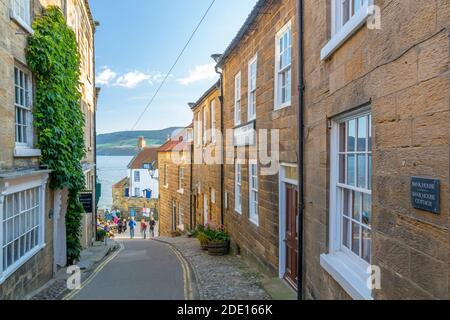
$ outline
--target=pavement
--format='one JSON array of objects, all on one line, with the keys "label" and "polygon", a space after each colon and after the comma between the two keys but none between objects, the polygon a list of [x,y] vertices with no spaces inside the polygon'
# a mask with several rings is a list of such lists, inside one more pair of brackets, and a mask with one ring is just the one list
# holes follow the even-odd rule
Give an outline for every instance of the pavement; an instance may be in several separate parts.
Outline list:
[{"label": "pavement", "polygon": [[[93,246],[82,251],[81,254],[80,261],[76,264],[80,268],[82,281],[86,280],[93,273],[95,268],[103,262],[106,258],[114,253],[119,247],[117,242],[108,239],[104,242],[95,242]],[[69,292],[67,288],[67,279],[71,276],[67,272],[67,267],[60,269],[56,274],[52,280],[37,290],[29,294],[24,300],[60,300]]]},{"label": "pavement", "polygon": [[272,298],[263,286],[263,282],[264,278],[260,272],[247,264],[239,257],[231,255],[221,256],[211,256],[200,249],[200,245],[197,239],[184,236],[172,238],[164,238],[162,237],[155,239],[169,244],[177,250],[186,260],[191,268],[195,282],[195,290],[198,300],[268,300]]},{"label": "pavement", "polygon": [[99,270],[97,270],[94,278],[82,287],[80,291],[66,299],[77,300],[184,300],[189,298],[186,294],[185,286],[189,286],[184,277],[184,269],[177,255],[165,244],[156,241],[136,240],[119,240],[121,244],[122,248],[115,257]]}]

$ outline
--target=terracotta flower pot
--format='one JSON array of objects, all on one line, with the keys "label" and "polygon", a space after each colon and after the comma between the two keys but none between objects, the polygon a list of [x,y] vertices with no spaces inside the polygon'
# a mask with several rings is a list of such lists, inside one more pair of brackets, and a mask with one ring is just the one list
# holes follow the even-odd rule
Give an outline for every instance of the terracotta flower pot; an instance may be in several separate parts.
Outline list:
[{"label": "terracotta flower pot", "polygon": [[225,242],[210,242],[207,247],[208,251],[208,254],[214,256],[221,256],[226,255],[229,253],[230,245],[229,241]]}]

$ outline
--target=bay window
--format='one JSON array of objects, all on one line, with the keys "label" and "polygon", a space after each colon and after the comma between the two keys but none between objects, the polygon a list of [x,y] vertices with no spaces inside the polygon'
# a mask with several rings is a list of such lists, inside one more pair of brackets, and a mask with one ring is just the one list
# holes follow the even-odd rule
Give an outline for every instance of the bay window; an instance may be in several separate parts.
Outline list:
[{"label": "bay window", "polygon": [[45,221],[44,215],[45,205],[45,186],[48,176],[18,184],[14,181],[3,184],[3,192],[0,196],[0,284],[39,251],[44,247]]},{"label": "bay window", "polygon": [[275,109],[280,109],[291,105],[292,69],[292,41],[291,22],[289,22],[277,33],[276,40],[276,50],[275,81]]}]

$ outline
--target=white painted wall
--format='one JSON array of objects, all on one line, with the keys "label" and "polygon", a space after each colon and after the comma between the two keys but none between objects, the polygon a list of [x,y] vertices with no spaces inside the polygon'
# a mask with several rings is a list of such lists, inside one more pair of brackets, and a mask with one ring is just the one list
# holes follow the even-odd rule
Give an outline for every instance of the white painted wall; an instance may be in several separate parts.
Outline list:
[{"label": "white painted wall", "polygon": [[[158,198],[159,185],[158,184],[158,171],[157,169],[153,178],[150,175],[149,170],[145,169],[129,169],[130,189],[130,197],[144,197],[143,191],[147,189],[152,190],[152,199]],[[136,171],[140,172],[140,181],[138,182],[134,180]],[[135,194],[135,188],[139,188],[140,192],[139,194]]]}]

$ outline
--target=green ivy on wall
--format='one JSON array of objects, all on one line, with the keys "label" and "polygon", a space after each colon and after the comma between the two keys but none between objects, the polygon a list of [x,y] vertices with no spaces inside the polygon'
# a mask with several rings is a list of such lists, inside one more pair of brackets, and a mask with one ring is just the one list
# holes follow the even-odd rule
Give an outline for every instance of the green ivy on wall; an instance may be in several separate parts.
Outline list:
[{"label": "green ivy on wall", "polygon": [[52,170],[50,188],[59,189],[67,188],[69,192],[69,200],[66,218],[67,240],[67,253],[68,263],[72,264],[79,259],[81,248],[81,222],[84,210],[79,201],[79,194],[84,188],[85,183],[81,162],[85,154],[84,131],[84,118],[80,106],[81,97],[80,88],[80,59],[75,34],[68,26],[62,13],[58,7],[53,6],[47,8],[42,16],[35,20],[33,24],[34,34],[28,38],[27,57],[28,65],[35,75],[36,87],[35,93],[36,97],[33,113],[35,126],[37,130],[37,144],[42,152],[41,162]]}]

